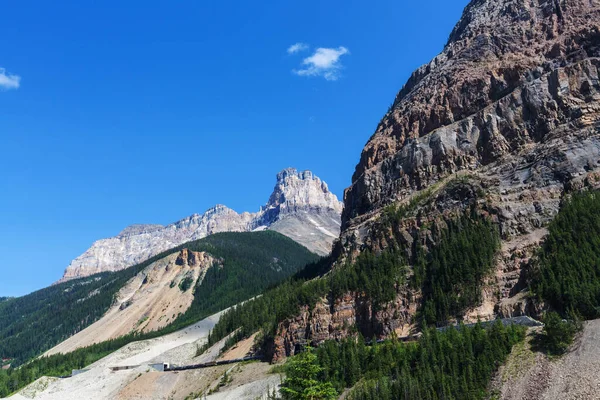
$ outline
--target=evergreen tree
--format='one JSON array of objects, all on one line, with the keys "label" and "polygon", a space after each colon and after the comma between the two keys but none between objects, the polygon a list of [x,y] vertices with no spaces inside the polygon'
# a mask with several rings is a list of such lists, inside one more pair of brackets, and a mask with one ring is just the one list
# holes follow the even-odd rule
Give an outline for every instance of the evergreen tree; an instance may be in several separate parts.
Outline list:
[{"label": "evergreen tree", "polygon": [[337,398],[337,392],[329,382],[320,382],[317,378],[323,369],[317,362],[317,357],[309,346],[305,352],[291,359],[286,366],[286,377],[281,386],[280,391],[284,400],[332,400]]}]

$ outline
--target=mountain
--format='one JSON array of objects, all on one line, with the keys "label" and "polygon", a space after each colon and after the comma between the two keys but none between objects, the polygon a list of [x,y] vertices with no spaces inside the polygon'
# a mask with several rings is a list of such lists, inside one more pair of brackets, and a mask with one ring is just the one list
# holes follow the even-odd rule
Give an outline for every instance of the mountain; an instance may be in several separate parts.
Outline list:
[{"label": "mountain", "polygon": [[[434,224],[471,209],[482,215],[490,216],[498,230],[502,243],[500,253],[494,262],[495,280],[485,287],[482,302],[465,313],[467,319],[491,318],[497,314],[507,316],[533,312],[534,305],[520,293],[524,286],[529,262],[546,234],[548,225],[557,214],[565,193],[598,186],[600,167],[600,85],[597,77],[600,64],[600,5],[597,1],[577,0],[570,1],[478,0],[469,3],[440,55],[414,72],[366,145],[354,173],[351,186],[345,192],[341,239],[345,256],[367,248],[378,251],[388,248],[390,243],[400,242],[407,250],[407,258],[412,265],[421,246],[430,249],[436,244]],[[382,217],[393,207],[404,209],[406,216],[393,226],[382,229]]]},{"label": "mountain", "polygon": [[[331,254],[242,304],[223,312],[207,339],[207,346],[231,346],[240,341],[253,342],[273,362],[298,354],[286,369],[288,394],[314,388],[328,398],[336,398],[332,392],[354,399],[482,399],[501,395],[487,392],[491,378],[516,344],[518,361],[531,347],[524,328],[496,323],[451,329],[450,325],[524,315],[543,316],[544,311],[555,310],[555,330],[570,329],[572,315],[600,318],[600,120],[600,2],[593,0],[474,0],[469,3],[440,55],[411,76],[367,143],[345,195],[340,236]],[[598,392],[596,382],[567,373],[575,363],[578,371],[596,371],[593,357],[579,357],[597,334],[597,324],[587,324],[583,346],[570,353],[568,363],[555,374],[545,371],[524,377],[539,394],[554,374],[560,381],[550,392],[563,394],[575,386],[590,399]],[[282,209],[302,210],[291,197],[274,194],[249,229],[264,229]],[[231,277],[231,286],[224,285],[208,300],[197,291],[189,310],[207,310],[193,303],[221,299],[243,279]],[[113,343],[81,350],[75,357],[85,358]],[[134,227],[134,235],[150,235],[164,228]],[[199,314],[185,312],[179,322],[196,321]],[[208,273],[221,273],[213,265],[197,290],[207,288]],[[553,340],[549,319],[544,338]],[[527,354],[527,364],[537,362]],[[300,381],[314,386],[305,389]]]},{"label": "mountain", "polygon": [[[529,262],[547,233],[547,227],[559,210],[564,194],[585,188],[597,188],[600,169],[600,85],[597,77],[600,64],[600,4],[596,1],[578,0],[570,1],[478,0],[469,2],[442,53],[413,73],[365,146],[349,187],[345,192],[341,234],[342,258],[352,257],[368,249],[379,253],[397,243],[404,247],[408,263],[414,267],[420,252],[430,250],[440,243],[439,234],[454,219],[468,211],[489,217],[499,233],[501,246],[493,261],[493,279],[481,283],[481,299],[460,312],[461,318],[471,320],[536,313],[536,306],[523,292],[528,274]],[[397,297],[403,318],[383,322],[380,333],[409,328],[418,306],[405,295]]]},{"label": "mountain", "polygon": [[77,337],[68,341],[58,348],[70,350],[99,341],[133,333],[149,333],[166,327],[172,330],[186,326],[214,313],[259,294],[268,287],[289,277],[306,265],[317,260],[318,256],[288,237],[273,231],[220,233],[185,244],[157,255],[140,264],[115,272],[106,272],[57,284],[22,297],[8,299],[0,304],[0,358],[14,358],[17,366],[74,335]]},{"label": "mountain", "polygon": [[[473,0],[468,4],[441,54],[412,74],[366,144],[345,195],[340,240],[333,250],[326,279],[309,281],[266,294],[250,307],[270,309],[266,315],[285,316],[268,323],[278,323],[270,343],[264,343],[276,360],[294,354],[308,341],[316,345],[332,339],[339,340],[359,332],[366,338],[412,335],[426,327],[524,315],[538,316],[553,302],[551,293],[564,310],[568,304],[584,305],[576,309],[588,318],[594,315],[597,297],[594,262],[568,256],[564,246],[537,261],[551,224],[561,209],[567,221],[578,221],[590,237],[571,238],[566,228],[554,229],[549,243],[570,243],[570,254],[588,254],[595,246],[583,242],[597,240],[596,225],[579,210],[577,219],[566,205],[575,192],[600,188],[600,2],[586,1]],[[243,316],[243,311],[226,315],[216,330]],[[280,309],[278,304],[293,290],[300,298]],[[248,332],[261,326],[251,321],[241,323]],[[569,278],[568,286],[556,281],[557,272]],[[556,272],[543,272],[549,277],[540,279],[540,269],[553,267]]]},{"label": "mountain", "polygon": [[157,254],[186,242],[199,239],[218,232],[244,232],[268,229],[279,232],[295,240],[317,254],[324,255],[329,254],[333,242],[339,234],[342,205],[334,194],[329,191],[327,184],[309,171],[299,172],[291,167],[278,173],[275,187],[267,203],[256,213],[246,212],[239,214],[223,205],[218,205],[208,210],[203,215],[195,214],[167,226],[157,225],[133,225],[126,228],[115,237],[98,240],[85,252],[70,263],[60,282],[107,271],[117,271],[142,262]]}]

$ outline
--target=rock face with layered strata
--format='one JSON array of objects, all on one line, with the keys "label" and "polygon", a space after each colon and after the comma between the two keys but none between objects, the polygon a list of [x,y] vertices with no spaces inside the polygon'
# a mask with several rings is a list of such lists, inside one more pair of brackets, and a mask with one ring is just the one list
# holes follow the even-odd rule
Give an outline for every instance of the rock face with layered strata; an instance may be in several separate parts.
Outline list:
[{"label": "rock face with layered strata", "polygon": [[105,271],[116,271],[142,262],[157,254],[190,241],[199,239],[218,232],[240,232],[267,229],[275,230],[295,240],[318,254],[325,255],[329,253],[333,242],[339,235],[342,205],[335,195],[329,191],[327,184],[309,171],[299,172],[291,167],[277,174],[277,182],[268,202],[258,212],[252,213],[245,212],[240,214],[222,205],[218,205],[208,210],[202,215],[196,214],[169,225],[133,225],[124,229],[119,235],[111,238],[98,240],[84,253],[72,261],[67,268],[61,281],[82,277]]},{"label": "rock face with layered strata", "polygon": [[569,1],[472,1],[454,30],[444,51],[431,62],[417,70],[396,97],[393,107],[384,117],[363,151],[345,198],[344,226],[346,230],[385,205],[403,199],[453,173],[463,170],[477,171],[495,164],[522,163],[525,169],[509,178],[508,184],[549,180],[563,183],[577,173],[597,167],[598,157],[597,124],[600,107],[598,100],[598,71],[600,51],[600,32],[598,26],[598,1],[581,0]]},{"label": "rock face with layered strata", "polygon": [[[429,247],[435,244],[435,230],[467,210],[474,210],[490,217],[500,229],[502,248],[497,258],[495,274],[485,281],[482,304],[467,312],[466,319],[535,314],[540,306],[529,301],[523,291],[530,258],[545,235],[547,225],[557,213],[564,194],[587,187],[597,187],[600,178],[600,0],[474,0],[469,3],[440,55],[413,73],[365,146],[349,187],[346,191],[338,256],[340,260],[353,257],[367,248],[377,252],[399,242],[407,251],[408,261],[415,245]],[[319,341],[344,335],[361,314],[366,321],[363,326],[374,328],[376,335],[383,336],[392,331],[401,332],[411,328],[419,293],[398,293],[397,300],[388,305],[388,311],[377,316],[349,295],[323,314],[323,303],[299,318],[281,323],[276,341],[275,358],[292,354],[296,345],[306,339]],[[387,205],[416,205],[399,224],[391,227],[381,223]],[[340,306],[348,316],[338,320]]]}]

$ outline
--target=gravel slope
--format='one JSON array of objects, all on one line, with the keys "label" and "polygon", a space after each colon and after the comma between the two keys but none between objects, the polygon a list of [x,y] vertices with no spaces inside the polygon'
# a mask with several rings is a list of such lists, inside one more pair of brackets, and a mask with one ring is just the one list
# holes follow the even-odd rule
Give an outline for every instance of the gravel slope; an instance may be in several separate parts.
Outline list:
[{"label": "gravel slope", "polygon": [[567,354],[556,360],[549,360],[544,354],[532,352],[527,341],[524,346],[516,346],[507,363],[499,371],[492,386],[501,400],[600,400],[600,320],[585,322],[584,329]]},{"label": "gravel slope", "polygon": [[[117,398],[120,392],[130,383],[149,371],[148,364],[156,362],[166,362],[174,364],[184,364],[195,357],[197,345],[204,343],[209,333],[220,317],[220,312],[187,328],[159,338],[131,343],[115,352],[91,365],[88,372],[66,379],[53,380],[49,383],[47,378],[41,378],[12,397],[11,400],[35,399],[54,400],[110,399]],[[108,367],[141,365],[134,369],[113,372]]]},{"label": "gravel slope", "polygon": [[118,293],[116,302],[99,320],[46,352],[45,355],[70,352],[79,348],[84,347],[128,334],[134,331],[145,332],[159,329],[171,323],[179,313],[185,312],[191,305],[194,297],[191,289],[184,292],[177,285],[186,276],[192,277],[194,281],[202,281],[207,269],[212,265],[214,259],[205,253],[197,253],[199,261],[196,265],[180,264],[175,263],[180,253],[176,252],[151,264],[128,282]]}]

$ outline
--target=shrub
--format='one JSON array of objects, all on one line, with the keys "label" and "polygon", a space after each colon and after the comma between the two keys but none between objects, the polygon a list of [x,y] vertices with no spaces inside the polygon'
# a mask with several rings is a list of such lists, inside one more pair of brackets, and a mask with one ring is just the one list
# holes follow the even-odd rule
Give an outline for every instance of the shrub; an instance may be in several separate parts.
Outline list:
[{"label": "shrub", "polygon": [[179,282],[179,287],[182,292],[185,292],[192,286],[193,282],[193,278],[188,276],[181,280],[180,284]]},{"label": "shrub", "polygon": [[574,336],[578,329],[578,324],[574,321],[563,320],[557,312],[549,312],[544,319],[544,335],[543,339],[545,348],[550,354],[557,355],[563,354],[573,342]]}]

